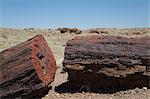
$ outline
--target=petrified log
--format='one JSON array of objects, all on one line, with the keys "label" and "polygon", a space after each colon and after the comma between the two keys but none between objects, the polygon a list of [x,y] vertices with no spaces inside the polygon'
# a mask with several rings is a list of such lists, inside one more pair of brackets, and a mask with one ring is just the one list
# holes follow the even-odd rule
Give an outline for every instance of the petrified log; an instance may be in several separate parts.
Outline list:
[{"label": "petrified log", "polygon": [[96,29],[92,30],[90,30],[90,33],[94,33],[101,34],[99,33],[101,32]]},{"label": "petrified log", "polygon": [[[142,85],[145,86],[149,86],[149,79],[148,75],[143,75],[144,71],[146,71],[146,67],[148,69],[150,65],[150,37],[129,38],[125,37],[107,36],[80,36],[68,41],[67,45],[65,49],[65,56],[63,61],[64,69],[64,70],[68,72],[69,76],[68,79],[71,81],[84,83],[82,82],[88,82],[93,83],[94,87],[97,83],[101,86],[105,87],[104,84],[109,85],[107,86],[112,86],[112,83],[112,82],[116,82],[116,84],[113,84],[113,86],[116,86],[118,81],[123,82],[132,82],[131,87],[133,84],[137,87]],[[128,83],[124,84],[121,85],[125,86],[129,86]],[[135,83],[133,83],[134,80]]]},{"label": "petrified log", "polygon": [[48,90],[49,89],[49,85],[54,79],[55,74],[56,70],[56,63],[51,51],[47,44],[47,43],[42,35],[38,35],[32,38],[27,41],[13,47],[5,50],[0,53],[0,98],[14,98],[19,97],[23,98],[40,97],[45,94]]},{"label": "petrified log", "polygon": [[76,28],[59,28],[56,30],[60,30],[60,33],[66,33],[67,32],[72,33],[81,34],[82,31]]}]

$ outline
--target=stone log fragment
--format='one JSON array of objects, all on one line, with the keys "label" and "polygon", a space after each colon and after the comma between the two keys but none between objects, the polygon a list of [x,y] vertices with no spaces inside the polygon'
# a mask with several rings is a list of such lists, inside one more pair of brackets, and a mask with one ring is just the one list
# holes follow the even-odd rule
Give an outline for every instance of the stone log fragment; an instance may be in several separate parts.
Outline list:
[{"label": "stone log fragment", "polygon": [[97,36],[79,36],[74,39],[68,41],[67,45],[65,49],[65,56],[63,62],[64,70],[68,72],[69,76],[68,79],[71,81],[83,84],[85,83],[89,85],[89,83],[94,86],[98,85],[102,87],[122,87],[120,88],[128,87],[132,88],[135,87],[150,86],[150,80],[149,75],[143,75],[145,71],[149,71],[150,63],[150,37],[140,37],[132,38],[117,36],[99,36],[95,35]]},{"label": "stone log fragment", "polygon": [[17,98],[15,97],[25,98],[38,97],[38,98],[45,94],[47,91],[48,93],[49,85],[54,79],[55,74],[56,70],[56,63],[51,51],[47,43],[42,35],[38,35],[32,38],[27,41],[13,47],[0,52],[0,98]]},{"label": "stone log fragment", "polygon": [[81,34],[82,31],[80,29],[74,28],[59,28],[56,30],[59,30],[61,34],[62,33],[68,33],[66,32],[70,33]]}]

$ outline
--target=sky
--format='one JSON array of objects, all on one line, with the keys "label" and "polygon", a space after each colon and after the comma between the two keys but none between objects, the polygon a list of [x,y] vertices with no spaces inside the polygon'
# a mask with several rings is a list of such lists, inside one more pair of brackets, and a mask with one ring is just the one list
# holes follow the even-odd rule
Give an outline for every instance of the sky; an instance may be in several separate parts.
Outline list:
[{"label": "sky", "polygon": [[150,0],[0,0],[0,27],[11,28],[27,28],[31,27],[36,28],[50,28],[67,27],[88,28],[136,28],[143,27],[145,28],[150,27]]}]

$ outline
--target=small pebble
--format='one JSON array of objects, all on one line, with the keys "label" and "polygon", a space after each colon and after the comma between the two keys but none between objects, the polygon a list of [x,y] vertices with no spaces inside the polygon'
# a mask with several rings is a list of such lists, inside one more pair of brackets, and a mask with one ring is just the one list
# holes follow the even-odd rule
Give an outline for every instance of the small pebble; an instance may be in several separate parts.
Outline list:
[{"label": "small pebble", "polygon": [[58,96],[59,96],[59,93],[55,94]]},{"label": "small pebble", "polygon": [[143,90],[147,90],[147,87],[143,87]]}]

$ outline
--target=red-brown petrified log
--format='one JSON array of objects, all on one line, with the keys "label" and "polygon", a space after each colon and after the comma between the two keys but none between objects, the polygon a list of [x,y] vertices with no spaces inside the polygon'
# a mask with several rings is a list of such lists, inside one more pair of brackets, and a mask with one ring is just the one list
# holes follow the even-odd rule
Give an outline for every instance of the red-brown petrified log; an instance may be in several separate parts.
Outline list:
[{"label": "red-brown petrified log", "polygon": [[99,36],[95,35],[97,36],[79,36],[74,39],[68,41],[67,45],[65,49],[65,55],[63,63],[64,67],[64,70],[68,72],[69,77],[67,78],[71,81],[81,83],[89,83],[95,85],[93,86],[99,85],[102,87],[114,86],[118,87],[129,86],[133,87],[149,86],[150,82],[150,79],[148,75],[143,75],[146,74],[150,74],[148,73],[144,73],[145,71],[149,72],[150,62],[150,37],[142,37],[132,38],[116,36]]},{"label": "red-brown petrified log", "polygon": [[37,97],[41,97],[44,93],[48,91],[49,87],[48,88],[49,85],[54,79],[55,74],[56,70],[56,63],[51,51],[47,43],[42,35],[38,35],[32,38],[27,41],[13,47],[5,50],[0,53],[0,97],[3,98],[14,98],[19,97],[24,98]]}]

